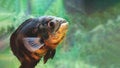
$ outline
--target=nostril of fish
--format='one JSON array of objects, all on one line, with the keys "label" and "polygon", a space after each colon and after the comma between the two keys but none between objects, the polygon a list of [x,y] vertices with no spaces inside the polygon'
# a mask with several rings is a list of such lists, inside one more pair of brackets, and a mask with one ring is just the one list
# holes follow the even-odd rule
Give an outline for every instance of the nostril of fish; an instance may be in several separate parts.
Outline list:
[{"label": "nostril of fish", "polygon": [[66,23],[66,20],[63,20],[62,23]]}]

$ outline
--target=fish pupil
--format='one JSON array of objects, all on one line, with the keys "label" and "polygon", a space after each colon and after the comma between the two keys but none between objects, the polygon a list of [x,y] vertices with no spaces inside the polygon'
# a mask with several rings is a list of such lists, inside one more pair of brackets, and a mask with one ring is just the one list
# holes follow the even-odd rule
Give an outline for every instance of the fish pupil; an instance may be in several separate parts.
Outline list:
[{"label": "fish pupil", "polygon": [[54,22],[50,22],[49,25],[50,27],[54,27]]}]

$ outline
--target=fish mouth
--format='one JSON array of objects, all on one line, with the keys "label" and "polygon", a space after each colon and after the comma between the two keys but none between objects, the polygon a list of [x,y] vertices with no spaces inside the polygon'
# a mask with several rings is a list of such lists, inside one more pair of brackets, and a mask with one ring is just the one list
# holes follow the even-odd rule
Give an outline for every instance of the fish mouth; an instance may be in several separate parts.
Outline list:
[{"label": "fish mouth", "polygon": [[53,32],[51,33],[54,34],[58,32],[61,32],[62,29],[62,32],[66,32],[68,28],[68,22],[62,22],[64,23],[60,23],[55,26],[57,27],[55,27]]},{"label": "fish mouth", "polygon": [[66,23],[62,23],[59,27],[56,32],[65,33],[67,31],[68,27],[68,22],[64,22]]},{"label": "fish mouth", "polygon": [[51,35],[51,37],[55,40],[60,37],[65,36],[66,33],[68,29],[68,22],[64,23],[62,23],[56,31],[56,32]]}]

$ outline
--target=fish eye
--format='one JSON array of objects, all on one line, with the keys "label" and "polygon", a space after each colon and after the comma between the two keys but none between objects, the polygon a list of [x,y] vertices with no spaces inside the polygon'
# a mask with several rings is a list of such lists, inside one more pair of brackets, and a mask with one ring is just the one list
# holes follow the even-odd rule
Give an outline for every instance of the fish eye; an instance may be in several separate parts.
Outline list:
[{"label": "fish eye", "polygon": [[54,27],[55,25],[55,23],[53,22],[49,22],[48,25],[48,27]]}]

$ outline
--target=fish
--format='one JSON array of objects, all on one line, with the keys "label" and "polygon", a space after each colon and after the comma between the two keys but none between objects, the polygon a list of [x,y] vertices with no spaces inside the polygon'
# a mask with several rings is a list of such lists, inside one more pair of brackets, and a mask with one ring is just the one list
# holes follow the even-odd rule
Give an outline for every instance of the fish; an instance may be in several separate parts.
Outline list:
[{"label": "fish", "polygon": [[42,57],[43,59],[45,64],[48,60],[49,59],[53,59],[55,55],[56,51],[56,49],[59,44],[64,38],[65,37],[68,30],[68,22],[64,19],[60,17],[52,16],[42,16],[40,17],[34,18],[30,18],[26,20],[11,34],[10,39],[10,44],[11,50],[16,57],[17,57],[20,62],[21,63],[20,68],[34,68],[41,59]]}]

